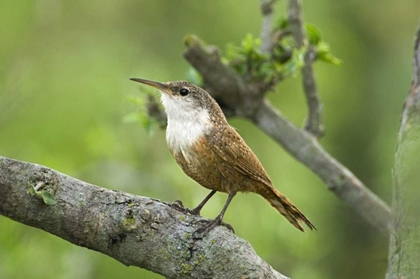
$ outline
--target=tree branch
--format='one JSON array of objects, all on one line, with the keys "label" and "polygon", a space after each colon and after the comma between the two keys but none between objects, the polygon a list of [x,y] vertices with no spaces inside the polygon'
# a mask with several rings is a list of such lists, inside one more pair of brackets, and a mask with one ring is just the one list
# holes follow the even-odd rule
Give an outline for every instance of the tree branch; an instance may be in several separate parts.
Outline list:
[{"label": "tree branch", "polygon": [[388,269],[386,279],[397,278],[420,278],[420,268],[419,264],[420,252],[418,244],[420,237],[420,221],[418,217],[418,213],[420,208],[420,190],[419,186],[420,174],[418,169],[420,164],[420,144],[419,140],[420,136],[420,25],[419,25],[415,41],[413,63],[413,76],[410,90],[403,109],[397,143],[395,155],[393,174],[394,180],[392,209],[393,213],[393,221],[388,260],[389,260]]},{"label": "tree branch", "polygon": [[308,43],[306,35],[301,6],[301,0],[289,0],[288,17],[291,30],[297,44],[297,48],[305,46],[309,47],[304,57],[304,65],[301,72],[302,72],[303,87],[306,98],[309,111],[305,126],[305,129],[316,137],[319,138],[324,135],[324,128],[322,122],[322,106],[317,89],[312,66],[314,59],[315,53]]},{"label": "tree branch", "polygon": [[[295,126],[270,105],[268,101],[255,92],[260,89],[252,84],[246,86],[238,76],[213,55],[215,47],[205,46],[196,39],[193,43],[187,44],[187,48],[184,52],[184,56],[200,73],[205,81],[206,88],[210,94],[216,98],[222,108],[227,108],[230,116],[237,115],[252,121],[261,129],[284,147],[293,156],[309,168],[325,182],[327,186],[336,196],[344,201],[376,228],[385,234],[389,233],[391,216],[389,207],[375,195],[352,173],[338,162],[322,148],[314,137]],[[210,48],[213,52],[205,50]],[[259,95],[260,99],[255,98]]]},{"label": "tree branch", "polygon": [[[160,274],[169,278],[288,278],[279,273],[257,256],[250,244],[221,227],[216,228],[203,238],[195,240],[192,236],[202,218],[185,214],[170,205],[151,198],[135,196],[117,191],[101,188],[70,177],[40,165],[17,161],[0,156],[0,214],[22,223],[39,228],[77,245],[103,253],[127,265],[134,265]],[[48,205],[30,189],[36,185],[43,185],[43,190],[50,192],[58,203],[54,205]]]}]

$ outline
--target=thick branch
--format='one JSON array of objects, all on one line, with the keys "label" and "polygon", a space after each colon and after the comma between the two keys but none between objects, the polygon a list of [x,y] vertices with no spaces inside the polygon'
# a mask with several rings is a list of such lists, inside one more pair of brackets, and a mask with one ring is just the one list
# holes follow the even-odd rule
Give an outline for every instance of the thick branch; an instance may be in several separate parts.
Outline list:
[{"label": "thick branch", "polygon": [[420,221],[418,215],[420,208],[420,190],[419,186],[420,178],[419,168],[420,162],[420,144],[419,140],[420,136],[420,24],[415,41],[413,64],[413,75],[411,87],[403,109],[397,143],[395,155],[393,175],[394,179],[392,210],[394,219],[392,229],[389,252],[389,264],[386,278],[420,278],[420,251],[419,247],[420,231]]},{"label": "thick branch", "polygon": [[309,47],[304,58],[304,62],[305,64],[302,69],[302,73],[303,87],[307,102],[309,112],[305,127],[306,130],[318,138],[324,135],[324,128],[322,122],[322,106],[317,89],[312,66],[312,62],[314,61],[314,53],[307,41],[301,6],[301,0],[289,0],[288,17],[290,27],[298,48],[305,46]]},{"label": "thick branch", "polygon": [[[285,148],[289,153],[309,168],[324,181],[330,190],[349,205],[375,227],[383,233],[388,234],[390,226],[390,208],[376,196],[359,180],[347,169],[328,154],[310,134],[300,129],[287,120],[265,100],[258,100],[253,102],[252,111],[246,112],[247,108],[241,105],[254,99],[248,93],[254,90],[251,86],[244,86],[239,77],[222,64],[220,59],[216,60],[208,51],[202,51],[207,48],[197,42],[190,45],[184,53],[184,57],[199,71],[207,82],[206,86],[213,89],[208,92],[215,96],[221,106],[230,108],[230,112],[240,111],[244,113],[239,115],[252,121],[266,133]],[[233,80],[242,85],[235,88],[231,80],[221,79],[227,74],[234,75]],[[220,68],[220,72],[215,71]]]},{"label": "thick branch", "polygon": [[[250,244],[231,233],[223,227],[217,227],[202,239],[195,239],[191,236],[197,228],[197,223],[203,218],[185,214],[171,206],[157,200],[101,188],[78,180],[42,166],[0,157],[0,214],[22,223],[39,228],[80,246],[100,252],[114,258],[126,265],[134,265],[160,274],[168,278],[287,278],[277,272],[260,258],[256,254]],[[57,202],[55,205],[46,205],[39,196],[32,194],[30,189],[36,185],[43,185],[44,189],[52,193]]]}]

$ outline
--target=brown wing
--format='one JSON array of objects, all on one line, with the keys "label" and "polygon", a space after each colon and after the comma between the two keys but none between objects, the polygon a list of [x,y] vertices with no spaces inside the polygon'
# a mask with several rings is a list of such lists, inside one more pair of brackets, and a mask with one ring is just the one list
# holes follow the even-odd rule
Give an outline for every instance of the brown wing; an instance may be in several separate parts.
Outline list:
[{"label": "brown wing", "polygon": [[[273,186],[267,174],[258,159],[236,131],[229,126],[213,131],[206,136],[208,146],[221,161],[226,163],[227,166],[232,166],[233,170],[238,172],[252,180],[243,180],[244,188],[236,188],[236,191],[255,192],[261,195],[280,213],[299,230],[304,231],[299,222],[307,224],[311,229],[315,229],[314,225],[310,222],[300,210],[288,199],[277,190]],[[218,166],[219,170],[223,173],[224,166]],[[240,185],[231,185],[233,188]]]},{"label": "brown wing", "polygon": [[222,126],[224,127],[214,129],[206,135],[207,144],[212,151],[223,161],[228,163],[228,165],[232,166],[234,170],[252,179],[269,186],[273,186],[267,174],[262,165],[256,156],[246,144],[239,134],[230,126]]}]

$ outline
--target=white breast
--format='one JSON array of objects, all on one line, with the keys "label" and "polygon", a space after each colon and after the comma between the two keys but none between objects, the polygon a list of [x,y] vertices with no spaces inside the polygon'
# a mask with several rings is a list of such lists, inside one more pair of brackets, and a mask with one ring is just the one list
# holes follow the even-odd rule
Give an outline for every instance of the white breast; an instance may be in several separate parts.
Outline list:
[{"label": "white breast", "polygon": [[210,124],[210,119],[208,111],[205,109],[198,109],[183,100],[180,100],[174,97],[169,96],[162,92],[162,102],[168,117],[168,124],[166,132],[166,138],[168,146],[176,152],[181,152],[195,143],[200,137],[204,135],[205,130]]}]

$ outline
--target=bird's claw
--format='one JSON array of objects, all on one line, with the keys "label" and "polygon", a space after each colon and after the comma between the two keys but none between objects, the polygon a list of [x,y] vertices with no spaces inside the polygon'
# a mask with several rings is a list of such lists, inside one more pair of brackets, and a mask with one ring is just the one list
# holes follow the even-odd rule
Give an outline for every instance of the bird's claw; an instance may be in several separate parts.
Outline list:
[{"label": "bird's claw", "polygon": [[213,220],[203,219],[198,221],[197,223],[207,223],[196,230],[193,234],[193,238],[196,239],[201,239],[217,226],[221,225],[224,226],[230,231],[234,234],[235,234],[234,228],[229,224],[221,221],[221,220],[217,218]]},{"label": "bird's claw", "polygon": [[200,213],[200,211],[195,209],[190,209],[186,208],[186,211],[191,215],[197,216],[201,216]]},{"label": "bird's claw", "polygon": [[176,200],[170,204],[171,207],[181,212],[185,213],[188,209],[184,207],[183,202],[179,200]]},{"label": "bird's claw", "polygon": [[176,200],[170,204],[171,207],[183,213],[187,213],[191,215],[198,216],[200,216],[200,210],[197,210],[197,208],[193,209],[190,209],[184,206],[181,200]]},{"label": "bird's claw", "polygon": [[[193,238],[197,239],[201,239],[208,233],[217,226],[221,225],[226,227],[227,229],[233,233],[235,233],[234,228],[229,224],[222,221],[222,217],[220,214],[219,216],[212,220],[204,219],[199,220],[193,223],[196,223],[194,224],[202,223],[206,223],[196,230],[193,234]],[[202,208],[198,207],[193,209],[185,208],[181,200],[176,200],[170,204],[171,207],[183,213],[186,213],[195,216],[200,216],[200,209]]]}]

